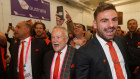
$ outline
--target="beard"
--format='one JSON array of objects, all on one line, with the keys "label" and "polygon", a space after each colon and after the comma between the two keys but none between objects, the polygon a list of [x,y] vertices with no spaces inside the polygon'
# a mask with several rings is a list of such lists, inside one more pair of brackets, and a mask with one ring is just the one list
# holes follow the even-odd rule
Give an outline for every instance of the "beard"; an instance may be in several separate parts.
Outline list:
[{"label": "beard", "polygon": [[[114,30],[115,32],[116,30],[116,28],[114,27],[107,27],[109,28],[105,28],[102,30],[98,28],[97,29],[97,33],[100,37],[106,41],[114,40],[113,39],[115,34]],[[114,31],[114,34],[110,35],[107,35],[107,33],[113,33]]]}]

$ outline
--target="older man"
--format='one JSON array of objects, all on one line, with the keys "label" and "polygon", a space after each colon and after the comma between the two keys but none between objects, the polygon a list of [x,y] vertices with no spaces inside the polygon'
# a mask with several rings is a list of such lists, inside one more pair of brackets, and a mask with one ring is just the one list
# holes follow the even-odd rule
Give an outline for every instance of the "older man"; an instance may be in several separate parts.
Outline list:
[{"label": "older man", "polygon": [[52,40],[52,44],[54,51],[50,51],[49,53],[46,53],[44,60],[45,66],[44,64],[44,69],[45,75],[44,73],[43,79],[74,79],[73,76],[74,78],[74,73],[71,73],[75,71],[74,70],[75,65],[71,63],[74,63],[73,60],[74,53],[75,49],[67,45],[68,39],[68,35],[67,30],[63,27],[54,27],[54,28],[51,35],[52,39],[51,37]]},{"label": "older man", "polygon": [[87,42],[87,44],[82,47],[76,52],[75,51],[76,57],[75,55],[76,61],[76,79],[127,79],[129,78],[127,64],[125,56],[126,54],[125,49],[126,51],[125,45],[123,45],[123,41],[124,42],[121,38],[117,37],[115,37],[116,27],[117,29],[118,23],[117,12],[114,6],[115,5],[105,3],[100,5],[96,8],[96,9],[94,13],[94,18],[95,20],[93,22],[94,25],[97,30],[96,34],[94,38]]},{"label": "older man", "polygon": [[34,39],[31,38],[31,26],[28,22],[24,21],[18,23],[14,30],[14,36],[15,38],[21,40],[14,44],[14,45],[12,49],[11,56],[11,61],[9,67],[9,79],[40,79],[43,68],[43,57],[45,52],[46,54],[47,50],[47,46],[44,40]]}]

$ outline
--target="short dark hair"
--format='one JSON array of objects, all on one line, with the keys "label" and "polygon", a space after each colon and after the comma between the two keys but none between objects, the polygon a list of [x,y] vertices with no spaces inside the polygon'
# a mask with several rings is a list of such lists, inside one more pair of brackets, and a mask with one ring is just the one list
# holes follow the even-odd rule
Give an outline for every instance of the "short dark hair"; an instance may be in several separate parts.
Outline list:
[{"label": "short dark hair", "polygon": [[137,21],[138,20],[132,19],[131,19],[127,21],[127,25],[128,27],[128,23],[133,20],[135,21],[138,26]]},{"label": "short dark hair", "polygon": [[43,26],[43,30],[47,29],[46,28],[44,23],[40,22],[36,22],[33,26],[35,29],[38,24],[39,24]]},{"label": "short dark hair", "polygon": [[97,15],[101,12],[105,11],[106,10],[115,10],[117,13],[117,11],[114,5],[112,4],[107,3],[103,3],[99,5],[96,9],[94,13],[94,19],[97,19]]},{"label": "short dark hair", "polygon": [[76,25],[81,25],[83,30],[86,31],[86,29],[84,25],[79,23],[74,23],[75,25],[78,24]]}]

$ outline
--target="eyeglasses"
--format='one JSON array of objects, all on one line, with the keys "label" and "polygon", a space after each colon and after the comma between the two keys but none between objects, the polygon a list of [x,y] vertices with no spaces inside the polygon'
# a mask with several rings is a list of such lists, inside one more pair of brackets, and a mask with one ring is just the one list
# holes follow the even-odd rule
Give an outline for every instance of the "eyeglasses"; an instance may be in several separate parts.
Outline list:
[{"label": "eyeglasses", "polygon": [[74,28],[78,27],[76,28],[82,28],[82,26],[78,24],[74,26]]},{"label": "eyeglasses", "polygon": [[34,28],[37,29],[44,29],[42,28]]}]

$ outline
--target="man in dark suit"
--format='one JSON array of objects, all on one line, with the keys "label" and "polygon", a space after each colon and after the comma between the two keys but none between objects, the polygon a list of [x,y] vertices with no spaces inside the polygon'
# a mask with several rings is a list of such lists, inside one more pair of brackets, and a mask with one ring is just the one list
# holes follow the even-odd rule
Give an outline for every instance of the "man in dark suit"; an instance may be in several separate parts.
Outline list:
[{"label": "man in dark suit", "polygon": [[19,41],[12,46],[13,47],[11,52],[11,61],[9,65],[8,78],[11,79],[40,79],[41,75],[43,71],[43,57],[45,53],[46,51],[47,53],[47,46],[44,40],[36,39],[32,39],[30,35],[31,35],[31,26],[28,22],[24,21],[19,23],[18,23],[14,30],[14,36],[15,38],[21,40]]},{"label": "man in dark suit", "polygon": [[[71,60],[73,60],[73,58],[75,49],[70,46],[67,45],[68,39],[68,35],[67,30],[63,27],[54,27],[54,28],[51,35],[52,39],[51,37],[52,41],[52,44],[54,51],[51,51],[45,54],[44,59],[44,73],[42,77],[44,77],[41,79],[74,79],[74,75],[76,75],[72,72],[74,72],[74,69],[75,65],[73,63],[75,62]],[[57,61],[60,64],[58,65],[57,66]]]},{"label": "man in dark suit", "polygon": [[125,45],[122,44],[125,43],[121,38],[117,37],[115,37],[116,27],[117,29],[118,23],[117,12],[114,6],[115,5],[104,3],[100,5],[99,5],[95,11],[94,14],[94,18],[95,20],[93,22],[94,26],[97,30],[95,37],[87,42],[87,44],[82,47],[77,51],[75,52],[76,56],[75,55],[76,63],[76,67],[75,65],[76,73],[76,79],[129,79],[127,64],[126,59],[126,57],[125,50],[126,52]]}]

